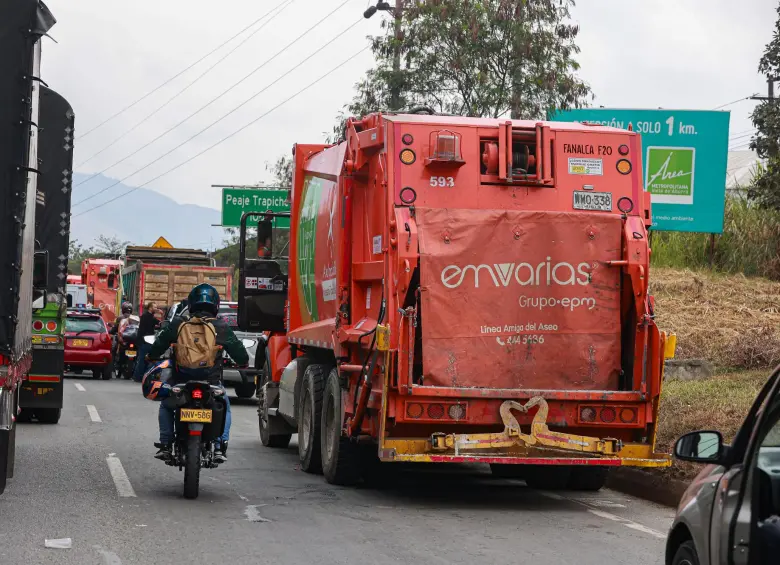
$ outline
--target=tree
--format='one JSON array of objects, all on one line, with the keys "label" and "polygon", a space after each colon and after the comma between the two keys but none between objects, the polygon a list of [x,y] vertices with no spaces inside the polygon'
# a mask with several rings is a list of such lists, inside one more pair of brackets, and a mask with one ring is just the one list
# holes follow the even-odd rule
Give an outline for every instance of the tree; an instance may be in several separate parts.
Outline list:
[{"label": "tree", "polygon": [[68,266],[68,272],[74,274],[81,274],[81,264],[84,259],[99,256],[102,254],[93,247],[86,248],[79,243],[77,239],[69,241]]},{"label": "tree", "polygon": [[272,184],[274,186],[289,188],[292,184],[293,162],[292,157],[288,155],[282,155],[272,164],[266,164],[266,170],[271,171],[273,175]]},{"label": "tree", "polygon": [[117,258],[124,254],[126,246],[130,245],[130,241],[125,241],[113,236],[101,235],[97,237],[96,245],[96,249],[104,254],[113,258]]},{"label": "tree", "polygon": [[[780,209],[780,107],[777,100],[767,100],[758,104],[751,115],[751,119],[757,130],[756,134],[751,138],[750,148],[755,151],[759,157],[766,160],[765,164],[759,168],[757,175],[748,191],[748,197],[756,201],[762,206],[767,208]],[[759,72],[766,75],[771,80],[780,76],[780,6],[777,10],[778,16],[772,40],[766,46],[758,67]]]},{"label": "tree", "polygon": [[[579,27],[569,22],[573,0],[419,0],[403,9],[401,34],[385,25],[386,34],[376,38],[371,42],[376,64],[356,86],[356,94],[347,109],[350,114],[359,115],[378,110],[399,110],[417,106],[427,106],[439,112],[486,117],[510,115],[514,118],[543,119],[549,110],[583,106],[591,92],[589,86],[577,77],[578,64],[574,57],[580,51],[575,42]],[[392,108],[390,103],[394,89],[399,91],[398,108]],[[393,65],[395,55],[400,55],[400,70],[396,71]]]}]

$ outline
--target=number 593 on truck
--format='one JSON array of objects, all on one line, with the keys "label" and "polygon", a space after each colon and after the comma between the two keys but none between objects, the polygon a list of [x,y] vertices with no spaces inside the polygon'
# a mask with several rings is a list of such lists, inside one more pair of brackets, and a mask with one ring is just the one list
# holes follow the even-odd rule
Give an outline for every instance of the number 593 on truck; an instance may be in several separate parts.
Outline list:
[{"label": "number 593 on truck", "polygon": [[350,484],[379,472],[382,462],[488,463],[496,475],[524,478],[531,487],[597,489],[604,484],[609,469],[618,466],[668,466],[669,456],[654,452],[664,358],[673,354],[673,341],[655,326],[653,297],[648,293],[650,201],[642,186],[640,137],[634,132],[576,123],[516,121],[417,114],[373,115],[347,121],[345,140],[335,145],[295,145],[289,246],[273,245],[271,257],[260,258],[251,251],[250,223],[266,246],[277,214],[244,214],[241,232],[239,324],[246,331],[266,331],[265,347],[256,354],[260,434],[265,446],[284,446],[297,431],[302,470],[323,473],[331,483]]}]

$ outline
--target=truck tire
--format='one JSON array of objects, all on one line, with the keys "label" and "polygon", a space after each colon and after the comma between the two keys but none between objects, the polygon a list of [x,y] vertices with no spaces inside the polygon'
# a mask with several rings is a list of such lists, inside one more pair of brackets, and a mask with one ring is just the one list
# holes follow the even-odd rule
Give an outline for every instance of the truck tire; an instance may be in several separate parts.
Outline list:
[{"label": "truck tire", "polygon": [[290,442],[292,434],[288,433],[270,435],[269,417],[263,413],[264,399],[264,385],[271,377],[271,370],[269,361],[267,359],[264,365],[262,379],[257,387],[258,411],[258,419],[259,431],[262,445],[272,448],[287,448]]},{"label": "truck tire", "polygon": [[35,415],[40,423],[45,424],[58,424],[61,416],[61,408],[48,408],[44,409],[35,409]]},{"label": "truck tire", "polygon": [[306,369],[301,389],[300,416],[298,420],[298,449],[301,469],[307,473],[318,474],[322,473],[321,454],[321,438],[322,404],[323,390],[329,367],[319,364],[310,364]]},{"label": "truck tire", "polygon": [[497,464],[491,463],[490,466],[491,472],[494,477],[510,479],[523,479],[525,476],[525,465],[507,464]]},{"label": "truck tire", "polygon": [[580,466],[572,468],[568,484],[568,488],[573,490],[588,491],[599,491],[605,484],[609,475],[609,468],[602,466]]},{"label": "truck tire", "polygon": [[255,387],[254,383],[238,383],[235,387],[236,397],[243,399],[250,399],[255,393]]},{"label": "truck tire", "polygon": [[571,474],[571,468],[568,466],[546,465],[528,465],[523,476],[528,487],[535,489],[546,490],[559,490],[567,488]]},{"label": "truck tire", "polygon": [[327,481],[332,484],[343,485],[354,485],[360,479],[360,460],[359,445],[343,434],[343,392],[339,382],[338,369],[333,367],[328,375],[323,398],[322,412],[321,439],[322,470]]}]

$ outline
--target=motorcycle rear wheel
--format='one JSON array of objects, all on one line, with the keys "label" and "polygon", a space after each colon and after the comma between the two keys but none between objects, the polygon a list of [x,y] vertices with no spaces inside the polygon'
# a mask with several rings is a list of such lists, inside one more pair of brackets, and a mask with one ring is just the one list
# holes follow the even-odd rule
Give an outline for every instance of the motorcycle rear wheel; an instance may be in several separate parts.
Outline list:
[{"label": "motorcycle rear wheel", "polygon": [[199,492],[199,477],[201,465],[201,437],[192,435],[188,437],[186,446],[184,472],[184,497],[188,499],[194,499],[198,497]]}]

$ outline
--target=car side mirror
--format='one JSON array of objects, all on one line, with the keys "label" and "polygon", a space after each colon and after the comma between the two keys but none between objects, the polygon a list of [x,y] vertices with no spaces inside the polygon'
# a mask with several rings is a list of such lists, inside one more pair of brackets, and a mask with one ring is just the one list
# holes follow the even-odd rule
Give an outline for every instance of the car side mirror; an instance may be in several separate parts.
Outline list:
[{"label": "car side mirror", "polygon": [[717,431],[694,431],[686,434],[680,437],[675,444],[674,453],[677,458],[681,460],[702,463],[715,463],[719,462],[724,451],[724,446],[722,434]]}]

